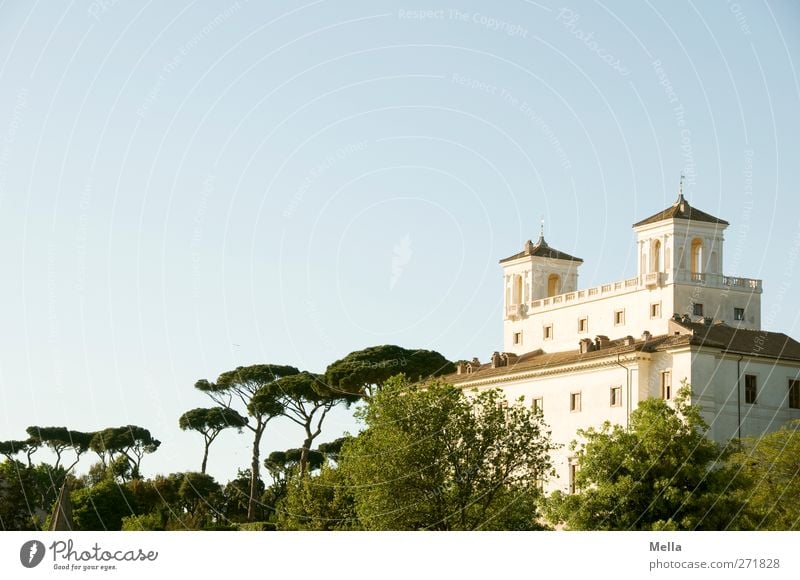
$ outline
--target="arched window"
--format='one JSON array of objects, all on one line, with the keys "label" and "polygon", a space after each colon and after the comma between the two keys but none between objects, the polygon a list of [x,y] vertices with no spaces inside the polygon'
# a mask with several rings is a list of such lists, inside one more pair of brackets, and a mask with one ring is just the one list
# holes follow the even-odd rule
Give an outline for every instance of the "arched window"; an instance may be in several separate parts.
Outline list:
[{"label": "arched window", "polygon": [[523,288],[523,283],[522,276],[518,275],[514,276],[513,295],[513,304],[522,304]]},{"label": "arched window", "polygon": [[560,277],[556,274],[551,274],[548,278],[548,289],[547,296],[549,297],[554,296],[560,293]]},{"label": "arched window", "polygon": [[703,241],[699,238],[692,239],[691,248],[691,273],[699,274],[703,272],[702,264],[703,256]]},{"label": "arched window", "polygon": [[651,272],[657,272],[661,271],[661,244],[660,240],[653,240],[651,247]]}]

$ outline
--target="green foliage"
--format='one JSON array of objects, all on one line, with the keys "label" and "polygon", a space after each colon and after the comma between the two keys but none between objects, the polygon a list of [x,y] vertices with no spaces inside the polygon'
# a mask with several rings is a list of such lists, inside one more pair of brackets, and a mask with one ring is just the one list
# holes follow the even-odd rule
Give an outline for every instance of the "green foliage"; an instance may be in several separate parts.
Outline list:
[{"label": "green foliage", "polygon": [[27,459],[28,467],[33,467],[32,456],[38,449],[41,445],[41,441],[30,438],[27,440],[12,440],[0,442],[0,454],[4,455],[8,460],[13,460],[18,453],[25,453]]},{"label": "green foliage", "polygon": [[556,491],[549,499],[546,512],[551,521],[566,524],[570,529],[595,530],[715,530],[728,528],[744,507],[727,488],[733,473],[723,465],[726,453],[719,445],[706,437],[707,427],[701,416],[699,407],[691,405],[691,389],[684,382],[672,406],[660,399],[644,400],[631,415],[629,428],[606,423],[599,429],[580,430],[578,434],[583,440],[583,444],[574,443],[578,465],[576,481],[580,493],[568,495]]},{"label": "green foliage", "polygon": [[500,391],[492,390],[466,395],[462,390],[440,382],[433,382],[423,386],[412,385],[403,377],[396,377],[386,383],[360,414],[368,428],[343,446],[339,467],[353,494],[356,514],[361,526],[370,530],[398,530],[421,529],[444,530],[511,529],[538,529],[535,501],[539,497],[538,482],[550,473],[549,452],[553,447],[540,416],[532,412],[519,401],[507,407]]},{"label": "green foliage", "polygon": [[183,475],[178,491],[179,504],[183,511],[189,515],[192,520],[196,522],[201,519],[208,523],[208,520],[213,520],[217,511],[216,505],[220,504],[222,488],[213,477],[206,474],[194,472],[188,472]]},{"label": "green foliage", "polygon": [[281,378],[298,374],[299,369],[286,365],[259,364],[246,367],[239,367],[221,374],[215,384],[203,379],[195,382],[195,388],[209,395],[212,400],[225,409],[234,409],[234,400],[242,405],[253,420],[244,426],[253,433],[253,437],[247,517],[249,521],[255,521],[258,497],[263,491],[263,484],[260,478],[260,451],[261,441],[267,423],[273,418],[281,414],[284,408],[281,399],[281,391],[275,386]]},{"label": "green foliage", "polygon": [[31,490],[35,488],[37,483],[36,478],[31,469],[19,461],[7,459],[0,466],[0,530],[6,531],[17,530],[32,530],[39,529],[37,522],[44,514],[36,511],[37,507]]},{"label": "green foliage", "polygon": [[349,434],[329,442],[318,444],[318,451],[324,455],[328,459],[332,461],[338,461],[339,456],[344,445],[348,441],[353,438]]},{"label": "green foliage", "polygon": [[[222,510],[228,520],[235,522],[245,522],[248,518],[250,498],[251,473],[249,469],[243,469],[238,471],[237,477],[229,481],[223,489]],[[264,521],[270,517],[269,502],[257,501],[254,504],[254,521]],[[266,491],[264,483],[259,477],[255,493],[257,499],[262,498]]]},{"label": "green foliage", "polygon": [[121,529],[123,517],[135,515],[135,504],[133,495],[125,486],[114,481],[107,479],[92,486],[72,492],[71,497],[73,508],[73,521],[76,530],[87,531],[115,531]]},{"label": "green foliage", "polygon": [[785,425],[779,430],[760,438],[744,440],[742,449],[731,457],[729,463],[735,475],[731,488],[738,491],[739,498],[747,504],[747,511],[740,517],[750,529],[796,531],[800,530],[800,504],[797,500],[800,496],[800,421],[795,420]]},{"label": "green foliage", "polygon": [[0,466],[0,530],[23,530],[40,529],[51,511],[59,490],[67,476],[64,467],[56,468],[44,463],[32,466],[13,460],[6,460]]},{"label": "green foliage", "polygon": [[247,522],[238,524],[234,527],[239,531],[258,532],[261,531],[275,531],[275,527],[274,523],[270,522],[262,521],[257,521],[253,522]]},{"label": "green foliage", "polygon": [[287,365],[265,364],[258,364],[245,367],[240,366],[235,369],[221,374],[215,384],[204,379],[195,382],[195,388],[208,394],[223,407],[230,408],[231,398],[238,398],[245,407],[249,406],[254,394],[266,386],[270,385],[282,377],[293,375],[299,373],[299,369]]},{"label": "green foliage", "polygon": [[328,366],[326,372],[327,382],[344,396],[350,398],[371,397],[393,376],[403,372],[411,382],[454,372],[454,366],[438,352],[420,349],[414,350],[392,345],[376,346],[353,352]]},{"label": "green foliage", "polygon": [[[300,461],[303,453],[302,449],[293,448],[285,451],[277,451],[270,453],[268,457],[265,461],[265,466],[271,475],[274,482],[284,481],[289,479],[294,475],[299,474]],[[308,467],[309,471],[314,471],[321,468],[325,461],[325,455],[317,450],[310,450],[308,453]]]},{"label": "green foliage", "polygon": [[319,475],[308,477],[295,477],[289,481],[285,498],[279,504],[277,510],[277,530],[339,530],[358,529],[353,496],[350,488],[344,479],[340,470],[329,466],[323,466]]},{"label": "green foliage", "polygon": [[218,407],[210,408],[196,408],[186,412],[179,419],[179,427],[183,430],[193,430],[202,434],[204,438],[204,453],[201,468],[201,473],[206,473],[208,455],[210,446],[223,429],[230,428],[235,428],[240,432],[247,424],[247,419],[231,408]]},{"label": "green foliage", "polygon": [[303,428],[305,435],[300,451],[299,466],[301,474],[305,475],[309,469],[311,447],[314,441],[321,433],[322,425],[327,414],[331,409],[343,400],[353,401],[354,396],[344,396],[339,392],[326,384],[322,376],[306,372],[285,377],[276,382],[276,389],[280,391],[279,397],[283,408],[282,414]]},{"label": "green foliage", "polygon": [[122,519],[121,526],[121,531],[163,531],[168,530],[167,523],[160,512],[150,512],[145,514],[127,516]]},{"label": "green foliage", "polygon": [[121,455],[126,459],[130,467],[130,477],[135,478],[141,477],[140,469],[141,461],[144,455],[155,452],[159,447],[161,442],[153,437],[148,429],[134,425],[128,425],[120,427],[110,427],[97,432],[93,435],[90,444],[91,449],[103,458],[107,455],[111,458],[112,462]]},{"label": "green foliage", "polygon": [[26,452],[28,448],[28,442],[21,440],[9,440],[7,441],[0,441],[0,454],[4,455],[7,459],[12,460],[17,454]]},{"label": "green foliage", "polygon": [[160,476],[149,480],[139,479],[120,485],[109,479],[96,484],[92,489],[107,492],[116,488],[122,490],[130,509],[124,513],[119,526],[124,530],[191,530],[227,528],[219,523],[224,519],[219,509],[222,504],[221,486],[210,475],[193,472],[186,472]]}]

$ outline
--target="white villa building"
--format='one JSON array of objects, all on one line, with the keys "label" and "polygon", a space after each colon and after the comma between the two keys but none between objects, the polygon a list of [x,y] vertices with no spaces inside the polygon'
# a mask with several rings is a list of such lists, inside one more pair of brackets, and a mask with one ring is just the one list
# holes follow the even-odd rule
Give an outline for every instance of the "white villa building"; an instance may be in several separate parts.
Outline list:
[{"label": "white villa building", "polygon": [[500,261],[503,270],[504,298],[504,352],[495,352],[484,365],[477,359],[459,365],[456,373],[445,378],[463,388],[502,388],[511,401],[522,396],[534,407],[541,409],[554,441],[562,445],[552,459],[558,476],[547,483],[546,490],[574,491],[575,466],[568,447],[579,428],[598,427],[606,420],[624,425],[639,402],[650,397],[672,398],[684,379],[692,385],[692,402],[700,405],[712,438],[722,443],[737,437],[758,436],[800,416],[800,343],[783,334],[761,330],[761,280],[723,275],[723,232],[729,223],[690,206],[681,194],[671,207],[633,225],[637,238],[638,272],[637,276],[588,289],[578,289],[578,270],[583,260],[550,247],[541,234],[537,242],[526,241],[522,251]]}]

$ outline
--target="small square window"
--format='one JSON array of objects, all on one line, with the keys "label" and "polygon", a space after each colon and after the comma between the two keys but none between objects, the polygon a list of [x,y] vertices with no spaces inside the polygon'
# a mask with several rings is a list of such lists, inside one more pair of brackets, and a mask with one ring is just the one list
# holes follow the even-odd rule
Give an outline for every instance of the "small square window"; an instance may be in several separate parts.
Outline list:
[{"label": "small square window", "polygon": [[539,397],[540,398],[533,398],[531,408],[534,413],[543,413],[543,398]]},{"label": "small square window", "polygon": [[757,378],[755,375],[751,375],[747,374],[749,375],[745,375],[745,402],[748,404],[755,404],[757,397]]},{"label": "small square window", "polygon": [[734,308],[734,320],[737,321],[743,321],[745,320],[744,313],[744,309],[742,308]]},{"label": "small square window", "polygon": [[522,333],[521,331],[519,332],[515,332],[513,335],[513,344],[517,345],[521,345],[522,343]]},{"label": "small square window", "polygon": [[661,304],[659,303],[654,303],[650,305],[650,318],[660,318],[661,314]]},{"label": "small square window", "polygon": [[584,333],[588,332],[588,317],[583,317],[578,320],[578,332],[580,333]]},{"label": "small square window", "polygon": [[575,392],[570,394],[570,412],[579,412],[581,409],[581,392]]},{"label": "small square window", "polygon": [[665,400],[672,400],[671,370],[666,370],[661,372],[660,376],[661,398]]},{"label": "small square window", "polygon": [[553,338],[553,325],[549,325],[544,327],[543,332],[544,339],[548,340]]},{"label": "small square window", "polygon": [[618,326],[619,325],[623,325],[625,322],[625,311],[623,310],[618,310],[614,312],[614,324]]},{"label": "small square window", "polygon": [[794,379],[789,379],[789,407],[795,409],[800,409],[800,380]]},{"label": "small square window", "polygon": [[610,406],[615,407],[621,406],[622,402],[622,386],[614,386],[616,387],[611,387],[610,392]]},{"label": "small square window", "polygon": [[703,316],[703,304],[699,303],[694,303],[693,306],[693,315],[698,316]]}]

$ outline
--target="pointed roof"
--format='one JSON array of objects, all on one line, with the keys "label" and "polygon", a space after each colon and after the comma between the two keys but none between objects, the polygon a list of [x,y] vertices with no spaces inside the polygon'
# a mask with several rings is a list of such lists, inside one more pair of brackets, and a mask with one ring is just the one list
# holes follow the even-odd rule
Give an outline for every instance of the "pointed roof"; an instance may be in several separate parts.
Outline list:
[{"label": "pointed roof", "polygon": [[51,519],[49,527],[49,531],[73,531],[73,522],[72,507],[68,479],[65,478],[52,512]]},{"label": "pointed roof", "polygon": [[506,258],[500,260],[501,263],[528,256],[533,257],[538,257],[563,260],[577,262],[584,262],[581,258],[575,257],[550,247],[544,239],[543,233],[539,238],[535,244],[530,239],[526,242],[522,251]]},{"label": "pointed roof", "polygon": [[634,224],[633,228],[671,219],[681,219],[699,222],[715,223],[727,226],[729,222],[715,217],[698,209],[692,207],[685,199],[682,193],[680,193],[677,200],[668,208]]}]

